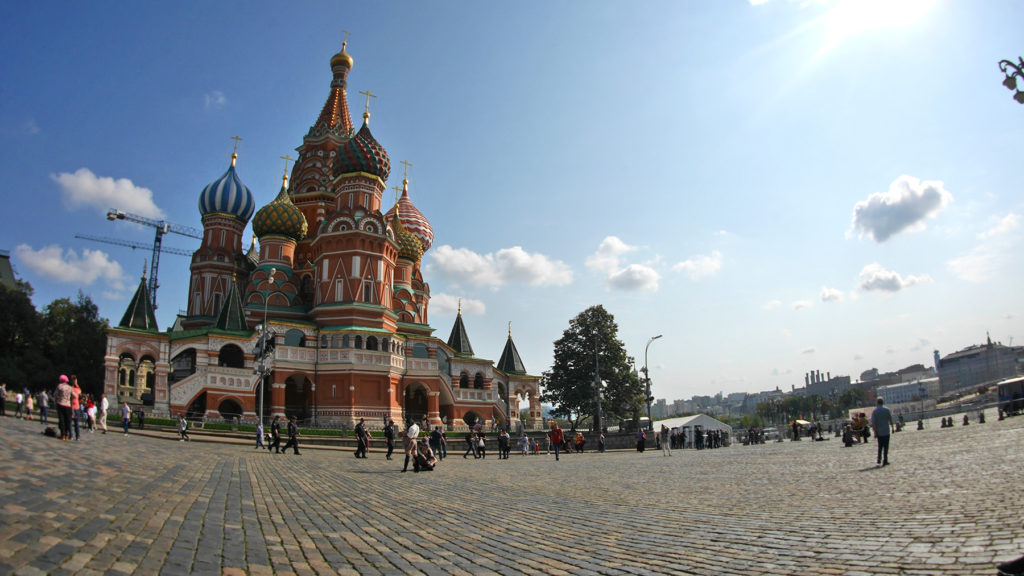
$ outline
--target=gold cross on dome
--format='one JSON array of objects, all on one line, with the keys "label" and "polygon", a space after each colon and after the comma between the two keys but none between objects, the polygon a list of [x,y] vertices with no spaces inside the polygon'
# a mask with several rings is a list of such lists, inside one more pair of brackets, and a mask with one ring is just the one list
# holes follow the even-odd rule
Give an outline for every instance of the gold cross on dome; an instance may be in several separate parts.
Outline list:
[{"label": "gold cross on dome", "polygon": [[403,189],[397,186],[393,186],[392,189],[395,190],[395,203],[397,204],[399,201],[399,195],[402,193]]},{"label": "gold cross on dome", "polygon": [[404,165],[404,170],[403,179],[405,180],[409,179],[407,177],[408,168],[414,166],[411,163],[403,159],[400,163]]},{"label": "gold cross on dome", "polygon": [[231,139],[235,140],[233,152],[233,154],[238,152],[237,151],[238,144],[243,138],[241,137],[236,135],[236,136],[231,137]]},{"label": "gold cross on dome", "polygon": [[346,30],[342,30],[343,34],[344,34],[343,43],[344,44],[346,44],[349,36],[350,35],[350,31]]},{"label": "gold cross on dome", "polygon": [[369,112],[369,98],[376,98],[377,96],[368,91],[360,91],[359,93],[366,96],[365,112],[368,116]]},{"label": "gold cross on dome", "polygon": [[284,168],[284,173],[287,174],[288,170],[288,165],[289,161],[294,161],[295,159],[286,154],[285,156],[280,156],[279,158],[283,159],[285,161]]}]

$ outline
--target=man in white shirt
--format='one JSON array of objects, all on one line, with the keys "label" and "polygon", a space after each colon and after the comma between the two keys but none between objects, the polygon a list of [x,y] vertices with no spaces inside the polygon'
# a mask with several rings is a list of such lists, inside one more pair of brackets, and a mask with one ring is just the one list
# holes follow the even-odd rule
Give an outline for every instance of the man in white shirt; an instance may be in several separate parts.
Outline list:
[{"label": "man in white shirt", "polygon": [[406,418],[406,425],[407,427],[403,434],[404,438],[405,458],[404,466],[402,472],[406,472],[411,458],[416,452],[416,443],[420,428],[411,418]]},{"label": "man in white shirt", "polygon": [[109,408],[109,402],[104,392],[101,398],[99,420],[100,425],[102,428],[104,435],[107,431],[107,415]]}]

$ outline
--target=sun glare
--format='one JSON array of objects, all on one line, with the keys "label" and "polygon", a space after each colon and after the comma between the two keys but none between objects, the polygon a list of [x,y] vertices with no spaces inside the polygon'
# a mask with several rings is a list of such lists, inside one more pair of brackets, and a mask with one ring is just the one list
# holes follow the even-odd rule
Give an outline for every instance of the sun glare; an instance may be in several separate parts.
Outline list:
[{"label": "sun glare", "polygon": [[827,53],[852,37],[883,28],[903,28],[914,24],[929,12],[937,0],[839,0],[826,16],[825,20],[828,37],[819,54]]}]

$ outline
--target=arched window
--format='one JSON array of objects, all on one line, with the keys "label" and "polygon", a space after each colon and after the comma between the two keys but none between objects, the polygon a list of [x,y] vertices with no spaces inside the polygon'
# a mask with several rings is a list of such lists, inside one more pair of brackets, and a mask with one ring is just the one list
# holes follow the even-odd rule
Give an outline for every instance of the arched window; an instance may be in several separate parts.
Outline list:
[{"label": "arched window", "polygon": [[482,374],[478,372],[474,378],[474,386],[473,384],[474,389],[483,389],[484,383]]},{"label": "arched window", "polygon": [[366,350],[378,350],[378,342],[376,337],[370,336],[366,338]]},{"label": "arched window", "polygon": [[416,343],[413,347],[413,351],[412,355],[416,358],[428,358],[428,350],[426,345],[422,343]]},{"label": "arched window", "polygon": [[241,348],[234,344],[227,344],[221,348],[218,354],[218,362],[219,366],[235,368],[244,368],[244,354]]},{"label": "arched window", "polygon": [[357,335],[355,338],[354,348],[359,349],[363,349],[363,340],[362,336]]},{"label": "arched window", "polygon": [[284,346],[305,347],[305,336],[302,330],[294,329],[290,329],[285,334],[285,339]]},{"label": "arched window", "polygon": [[469,388],[469,379],[468,375],[464,372],[460,375],[459,386],[460,388],[467,389]]}]

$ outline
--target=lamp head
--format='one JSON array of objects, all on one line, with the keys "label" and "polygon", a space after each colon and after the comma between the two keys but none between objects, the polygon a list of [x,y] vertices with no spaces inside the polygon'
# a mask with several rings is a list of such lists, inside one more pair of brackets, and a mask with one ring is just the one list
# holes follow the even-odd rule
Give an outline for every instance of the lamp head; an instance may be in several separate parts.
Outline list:
[{"label": "lamp head", "polygon": [[[1013,91],[1016,87],[1017,82],[1015,76],[1007,75],[1003,82],[1003,84],[1006,88]],[[108,217],[109,219],[109,214]]]}]

